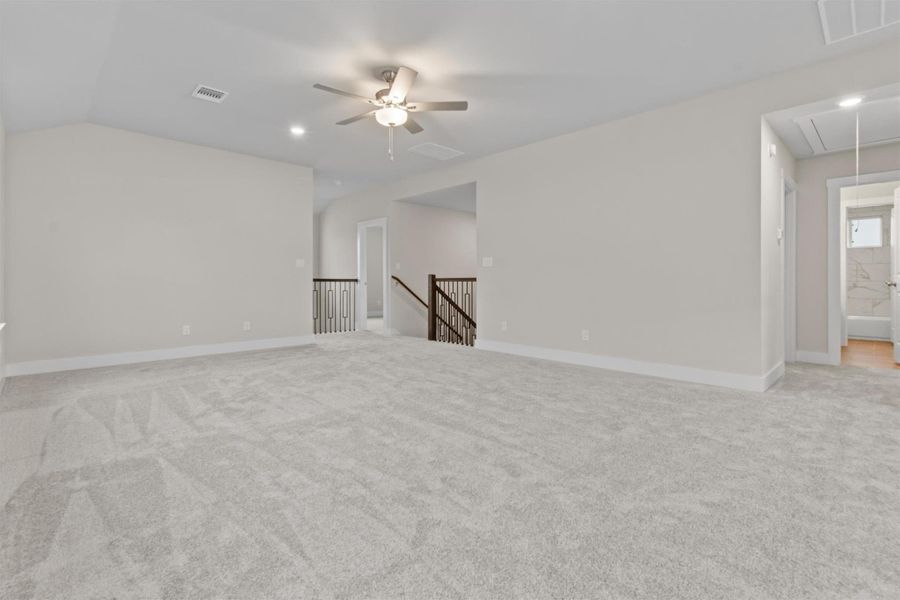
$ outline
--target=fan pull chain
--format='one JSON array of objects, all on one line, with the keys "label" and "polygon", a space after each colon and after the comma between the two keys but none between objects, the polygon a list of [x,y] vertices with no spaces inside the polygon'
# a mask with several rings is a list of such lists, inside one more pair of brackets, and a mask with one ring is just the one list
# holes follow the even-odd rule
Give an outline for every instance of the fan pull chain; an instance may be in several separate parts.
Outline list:
[{"label": "fan pull chain", "polygon": [[389,134],[389,138],[388,153],[391,161],[394,161],[393,142],[394,134],[393,136],[394,129],[393,125],[392,127],[388,127]]},{"label": "fan pull chain", "polygon": [[860,127],[859,112],[857,107],[856,113],[855,134],[855,164],[856,170],[855,193],[856,204],[858,207],[859,201],[859,173],[860,151]]}]

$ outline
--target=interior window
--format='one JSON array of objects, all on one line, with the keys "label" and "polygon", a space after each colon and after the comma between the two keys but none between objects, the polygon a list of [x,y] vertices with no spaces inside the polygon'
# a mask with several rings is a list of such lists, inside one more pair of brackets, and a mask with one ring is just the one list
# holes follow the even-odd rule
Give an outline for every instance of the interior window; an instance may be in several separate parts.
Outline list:
[{"label": "interior window", "polygon": [[848,248],[854,248],[877,247],[882,247],[882,217],[866,217],[864,218],[855,218],[849,219]]}]

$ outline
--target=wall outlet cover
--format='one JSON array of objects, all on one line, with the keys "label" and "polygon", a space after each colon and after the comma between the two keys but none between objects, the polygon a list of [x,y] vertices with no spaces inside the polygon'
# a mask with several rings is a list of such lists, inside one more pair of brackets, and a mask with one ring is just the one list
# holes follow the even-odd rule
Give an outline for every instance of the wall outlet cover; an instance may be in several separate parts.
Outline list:
[{"label": "wall outlet cover", "polygon": [[245,321],[243,324],[243,330],[246,331],[250,331],[251,329],[251,322],[249,321]]},{"label": "wall outlet cover", "polygon": [[504,320],[500,322],[500,327],[501,331],[507,331],[508,327],[508,322]]},{"label": "wall outlet cover", "polygon": [[190,325],[183,325],[182,330],[182,335],[186,336],[191,334],[191,329]]},{"label": "wall outlet cover", "polygon": [[482,267],[492,267],[493,265],[493,258],[491,257],[483,257],[482,260]]}]

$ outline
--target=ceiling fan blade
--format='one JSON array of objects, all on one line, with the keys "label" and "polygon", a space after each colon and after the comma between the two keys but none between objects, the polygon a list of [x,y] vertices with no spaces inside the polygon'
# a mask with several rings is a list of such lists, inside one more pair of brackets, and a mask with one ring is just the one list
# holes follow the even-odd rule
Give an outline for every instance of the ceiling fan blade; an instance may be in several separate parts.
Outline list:
[{"label": "ceiling fan blade", "polygon": [[407,119],[403,126],[408,131],[412,134],[416,134],[422,132],[424,129],[414,120],[410,117],[407,117]]},{"label": "ceiling fan blade", "polygon": [[442,102],[413,102],[407,105],[407,110],[410,111],[418,112],[431,111],[465,111],[468,107],[468,101],[444,101]]},{"label": "ceiling fan blade", "polygon": [[407,67],[399,67],[399,68],[394,78],[387,96],[395,102],[399,103],[404,101],[417,76],[417,72]]},{"label": "ceiling fan blade", "polygon": [[336,123],[338,125],[346,125],[363,119],[372,115],[377,111],[373,110],[342,120]]},{"label": "ceiling fan blade", "polygon": [[362,100],[371,103],[373,102],[372,99],[356,94],[344,91],[317,83],[313,87],[320,90],[343,96]]}]

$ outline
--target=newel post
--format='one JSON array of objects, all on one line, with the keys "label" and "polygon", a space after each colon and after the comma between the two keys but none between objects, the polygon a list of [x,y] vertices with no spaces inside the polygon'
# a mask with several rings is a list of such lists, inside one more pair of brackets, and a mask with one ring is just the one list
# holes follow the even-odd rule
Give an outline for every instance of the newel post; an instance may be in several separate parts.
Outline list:
[{"label": "newel post", "polygon": [[437,287],[436,282],[436,276],[433,274],[428,274],[428,340],[432,341],[436,341],[437,337],[436,332],[436,322],[437,296],[436,291]]}]

